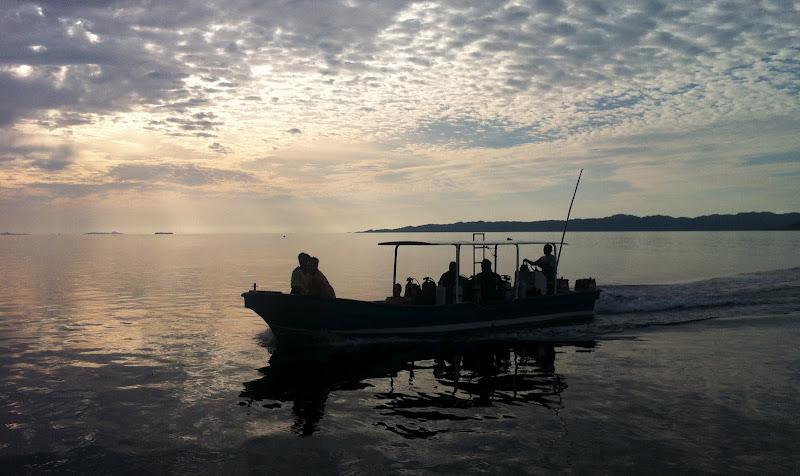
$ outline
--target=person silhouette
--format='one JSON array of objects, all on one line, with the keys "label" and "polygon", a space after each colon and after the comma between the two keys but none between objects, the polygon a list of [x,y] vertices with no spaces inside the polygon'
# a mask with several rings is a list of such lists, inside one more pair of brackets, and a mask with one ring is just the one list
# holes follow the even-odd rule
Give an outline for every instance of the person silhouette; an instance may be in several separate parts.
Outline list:
[{"label": "person silhouette", "polygon": [[502,278],[492,270],[492,264],[490,260],[484,259],[481,263],[481,272],[474,277],[479,288],[481,302],[494,301],[501,299],[501,292]]},{"label": "person silhouette", "polygon": [[311,287],[311,275],[309,271],[309,263],[311,256],[305,252],[301,252],[298,256],[299,265],[293,270],[291,277],[291,294],[296,295],[308,295]]},{"label": "person silhouette", "polygon": [[533,266],[538,266],[542,271],[546,280],[547,295],[553,295],[554,293],[556,281],[556,257],[552,254],[553,248],[551,244],[546,244],[543,248],[544,255],[535,261],[524,259],[522,263],[527,263]]},{"label": "person silhouette", "polygon": [[445,290],[445,301],[448,305],[454,303],[455,299],[455,284],[463,286],[465,285],[466,278],[461,276],[457,276],[457,263],[454,261],[450,261],[448,270],[440,276],[438,283],[439,286],[443,286]]},{"label": "person silhouette", "polygon": [[334,298],[336,297],[334,290],[325,276],[319,269],[319,259],[316,257],[311,257],[309,261],[309,273],[311,278],[310,295],[319,297]]}]

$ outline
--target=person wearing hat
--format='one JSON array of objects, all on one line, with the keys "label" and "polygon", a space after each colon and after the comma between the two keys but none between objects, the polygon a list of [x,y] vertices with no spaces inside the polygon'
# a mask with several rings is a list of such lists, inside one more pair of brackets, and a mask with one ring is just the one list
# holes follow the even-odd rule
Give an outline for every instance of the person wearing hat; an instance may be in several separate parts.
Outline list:
[{"label": "person wearing hat", "polygon": [[538,266],[542,271],[546,280],[546,288],[547,295],[553,295],[554,293],[556,281],[556,257],[552,254],[553,248],[551,244],[546,244],[543,249],[544,255],[534,262],[527,259],[523,259],[523,263],[527,263],[533,266]]}]

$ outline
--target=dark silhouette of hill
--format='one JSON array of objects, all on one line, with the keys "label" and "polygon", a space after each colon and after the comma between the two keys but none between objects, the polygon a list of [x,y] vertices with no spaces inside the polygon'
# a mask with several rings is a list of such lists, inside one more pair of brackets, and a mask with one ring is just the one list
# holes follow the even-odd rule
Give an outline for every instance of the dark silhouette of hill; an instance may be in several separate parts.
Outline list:
[{"label": "dark silhouette of hill", "polygon": [[[619,214],[603,218],[570,219],[569,231],[723,231],[800,229],[800,213],[777,214],[769,212],[748,212],[735,214],[715,214],[692,218],[657,215],[641,217],[631,215]],[[564,223],[562,219],[529,222],[513,221],[483,221],[459,222],[448,224],[429,224],[414,226],[408,226],[392,229],[370,229],[361,233],[412,232],[540,232],[562,231]]]}]

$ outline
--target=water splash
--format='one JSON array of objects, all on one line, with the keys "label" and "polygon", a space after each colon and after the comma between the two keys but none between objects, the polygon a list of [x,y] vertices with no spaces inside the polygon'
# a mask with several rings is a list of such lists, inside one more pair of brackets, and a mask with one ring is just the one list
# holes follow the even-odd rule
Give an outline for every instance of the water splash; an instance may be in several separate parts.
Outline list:
[{"label": "water splash", "polygon": [[772,304],[779,305],[797,301],[800,296],[800,267],[782,270],[745,274],[685,283],[662,285],[642,285],[604,286],[602,295],[596,306],[596,314],[602,315],[700,309],[707,308]]}]

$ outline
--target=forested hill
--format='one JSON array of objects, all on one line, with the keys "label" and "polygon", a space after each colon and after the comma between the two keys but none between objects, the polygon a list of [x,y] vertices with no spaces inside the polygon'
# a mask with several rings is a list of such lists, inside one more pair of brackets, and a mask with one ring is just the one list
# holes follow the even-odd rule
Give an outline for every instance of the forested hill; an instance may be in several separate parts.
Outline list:
[{"label": "forested hill", "polygon": [[[781,230],[796,229],[800,219],[800,213],[777,214],[769,212],[750,212],[724,215],[716,214],[692,218],[657,215],[642,217],[620,214],[602,218],[570,219],[569,231],[725,231],[748,230]],[[448,224],[429,224],[388,229],[369,229],[361,233],[418,232],[539,232],[562,231],[564,220],[546,220],[529,222],[513,221],[483,221],[459,222]]]}]

